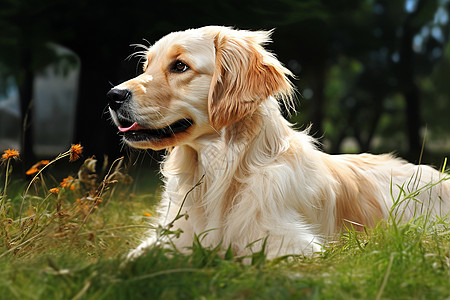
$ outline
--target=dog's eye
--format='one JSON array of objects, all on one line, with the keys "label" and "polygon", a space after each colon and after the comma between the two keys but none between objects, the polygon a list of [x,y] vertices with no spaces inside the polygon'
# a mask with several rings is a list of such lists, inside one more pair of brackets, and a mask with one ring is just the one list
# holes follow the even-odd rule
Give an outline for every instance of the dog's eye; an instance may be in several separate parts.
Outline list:
[{"label": "dog's eye", "polygon": [[186,65],[186,64],[179,60],[178,60],[173,64],[172,69],[172,71],[176,73],[182,73],[188,70],[189,70],[189,66]]}]

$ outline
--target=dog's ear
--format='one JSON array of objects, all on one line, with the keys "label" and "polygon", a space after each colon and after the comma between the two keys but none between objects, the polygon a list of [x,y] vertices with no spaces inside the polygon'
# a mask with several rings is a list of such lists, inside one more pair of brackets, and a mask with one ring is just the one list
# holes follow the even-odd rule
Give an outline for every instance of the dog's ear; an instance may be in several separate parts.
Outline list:
[{"label": "dog's ear", "polygon": [[291,97],[293,91],[293,87],[287,76],[292,76],[291,72],[278,61],[275,56],[264,49],[263,45],[270,41],[271,32],[263,31],[254,31],[235,30],[228,28],[213,28],[213,35],[216,54],[215,69],[210,88],[208,102],[210,123],[214,128],[218,129],[236,122],[255,111],[262,101],[271,96],[287,99]]}]

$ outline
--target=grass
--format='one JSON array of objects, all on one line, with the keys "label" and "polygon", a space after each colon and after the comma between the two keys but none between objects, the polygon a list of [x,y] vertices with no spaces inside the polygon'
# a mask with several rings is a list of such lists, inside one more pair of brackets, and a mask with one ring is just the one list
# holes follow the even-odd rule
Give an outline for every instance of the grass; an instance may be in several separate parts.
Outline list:
[{"label": "grass", "polygon": [[44,162],[37,170],[30,182],[11,181],[10,177],[15,157],[2,158],[0,187],[0,294],[2,299],[270,299],[450,299],[450,226],[442,220],[434,220],[421,216],[405,224],[397,224],[394,217],[372,229],[361,232],[350,229],[336,242],[328,246],[324,252],[309,258],[294,256],[288,256],[269,261],[261,251],[249,257],[250,264],[242,264],[242,257],[235,257],[228,250],[224,255],[218,248],[210,249],[203,247],[198,239],[192,244],[192,254],[184,255],[175,251],[156,247],[134,261],[124,261],[125,254],[139,243],[138,239],[148,227],[146,223],[158,198],[156,194],[134,193],[137,184],[125,173],[122,160],[115,161],[98,174],[94,173],[92,158],[85,160],[78,173],[63,180],[53,179],[47,167],[70,156],[70,151],[50,162]]}]

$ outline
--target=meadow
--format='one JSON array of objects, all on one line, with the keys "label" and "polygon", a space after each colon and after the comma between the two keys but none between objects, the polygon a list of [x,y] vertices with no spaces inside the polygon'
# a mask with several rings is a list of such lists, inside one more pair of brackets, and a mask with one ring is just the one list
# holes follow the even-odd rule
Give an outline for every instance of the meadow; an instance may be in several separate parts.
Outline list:
[{"label": "meadow", "polygon": [[[159,194],[158,186],[149,187],[145,180],[138,181],[129,175],[122,158],[98,167],[94,158],[81,158],[81,145],[75,145],[51,161],[40,161],[28,171],[29,180],[11,180],[20,153],[13,150],[5,151],[0,161],[0,299],[402,299],[450,299],[450,223],[424,215],[402,224],[398,223],[394,212],[388,220],[373,228],[357,231],[351,228],[313,257],[287,256],[267,261],[263,250],[246,257],[236,257],[231,252],[202,246],[202,234],[194,241],[190,255],[181,254],[177,250],[155,246],[136,260],[126,260],[126,254],[139,244],[139,240],[150,227],[147,222],[154,216]],[[82,161],[80,169],[60,179],[52,174],[52,165],[70,165],[70,161]],[[413,200],[415,195],[406,193],[397,202]],[[161,234],[176,235],[169,228],[160,228]]]}]

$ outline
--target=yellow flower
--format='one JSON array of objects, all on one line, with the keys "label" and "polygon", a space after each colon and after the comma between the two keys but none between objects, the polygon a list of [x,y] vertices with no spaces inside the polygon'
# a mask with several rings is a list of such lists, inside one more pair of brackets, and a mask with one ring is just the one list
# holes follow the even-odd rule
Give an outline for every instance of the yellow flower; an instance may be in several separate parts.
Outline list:
[{"label": "yellow flower", "polygon": [[11,158],[15,159],[16,161],[19,157],[19,151],[12,149],[8,149],[6,150],[5,150],[1,158],[2,161],[5,161]]},{"label": "yellow flower", "polygon": [[78,160],[81,156],[81,155],[83,148],[80,144],[74,144],[76,145],[72,145],[70,151],[70,156],[69,161],[72,162]]},{"label": "yellow flower", "polygon": [[56,194],[55,195],[59,193],[59,189],[57,188],[52,188],[49,190],[52,194]]},{"label": "yellow flower", "polygon": [[50,161],[48,160],[41,160],[41,161],[33,165],[30,169],[26,171],[26,175],[31,175],[36,173],[40,171],[45,165],[49,164]]}]

